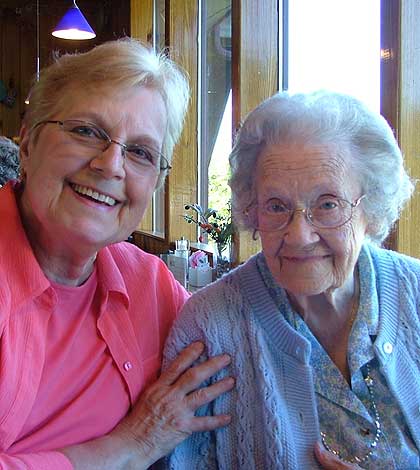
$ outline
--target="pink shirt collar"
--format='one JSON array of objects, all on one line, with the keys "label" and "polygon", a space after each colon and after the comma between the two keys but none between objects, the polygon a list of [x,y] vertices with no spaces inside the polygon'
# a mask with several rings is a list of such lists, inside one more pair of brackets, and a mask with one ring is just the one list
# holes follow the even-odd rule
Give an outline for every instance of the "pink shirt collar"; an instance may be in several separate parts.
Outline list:
[{"label": "pink shirt collar", "polygon": [[[22,267],[18,270],[8,270],[7,275],[10,283],[16,287],[11,294],[14,298],[9,300],[13,305],[17,306],[29,299],[34,299],[50,288],[51,284],[41,269],[35,257],[23,227],[17,203],[18,194],[20,189],[18,181],[11,181],[0,189],[0,220],[6,221],[1,229],[3,242],[0,246],[0,258],[3,266],[16,265]],[[107,247],[99,251],[97,259],[98,273],[98,279],[102,289],[101,293],[106,299],[109,292],[115,292],[120,294],[126,308],[129,308],[129,299],[125,283]],[[0,309],[3,301],[0,297]],[[31,269],[24,268],[29,265]]]}]

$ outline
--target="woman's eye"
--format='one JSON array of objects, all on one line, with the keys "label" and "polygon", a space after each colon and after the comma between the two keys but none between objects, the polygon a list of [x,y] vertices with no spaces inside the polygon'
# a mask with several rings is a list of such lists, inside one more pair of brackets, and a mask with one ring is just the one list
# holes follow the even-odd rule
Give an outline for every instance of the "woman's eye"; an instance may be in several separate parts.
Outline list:
[{"label": "woman's eye", "polygon": [[141,161],[147,161],[151,163],[154,163],[154,159],[152,151],[142,146],[130,146],[127,150],[131,155]]},{"label": "woman's eye", "polygon": [[265,206],[266,212],[278,214],[279,213],[283,213],[288,211],[288,210],[282,202],[277,200],[269,200]]},{"label": "woman's eye", "polygon": [[70,132],[81,137],[94,138],[101,139],[101,136],[98,130],[92,127],[86,126],[79,126],[72,128]]},{"label": "woman's eye", "polygon": [[147,157],[148,155],[148,153],[144,148],[140,147],[131,147],[130,150],[130,152],[139,157]]},{"label": "woman's eye", "polygon": [[336,200],[323,200],[316,204],[316,206],[318,209],[325,210],[332,210],[338,208],[338,201]]},{"label": "woman's eye", "polygon": [[158,152],[154,152],[153,149],[150,149],[141,145],[130,145],[127,149],[128,154],[135,160],[136,160],[140,163],[150,163],[155,165],[159,158],[158,156]]}]

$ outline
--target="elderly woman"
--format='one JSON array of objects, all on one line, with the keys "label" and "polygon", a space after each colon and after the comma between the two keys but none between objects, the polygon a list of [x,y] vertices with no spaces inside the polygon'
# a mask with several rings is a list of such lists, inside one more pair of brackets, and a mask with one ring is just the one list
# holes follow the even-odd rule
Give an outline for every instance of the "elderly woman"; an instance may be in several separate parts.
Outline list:
[{"label": "elderly woman", "polygon": [[189,367],[202,353],[203,343],[195,343],[181,353],[168,370],[157,379],[164,340],[187,295],[160,260],[123,241],[138,226],[155,188],[165,179],[174,145],[180,133],[188,99],[188,88],[184,75],[173,62],[131,39],[106,43],[85,54],[64,56],[44,71],[32,91],[20,136],[21,179],[7,184],[0,191],[0,219],[3,223],[0,233],[0,467],[9,470],[146,469],[194,431],[211,429],[228,423],[229,416],[194,417],[195,409],[232,387],[232,379],[224,380],[209,388],[195,392],[202,381],[229,362],[228,356],[223,355],[193,368]]},{"label": "elderly woman", "polygon": [[420,261],[379,248],[412,191],[412,184],[404,169],[402,157],[392,132],[383,118],[349,96],[324,92],[305,95],[278,94],[264,102],[246,117],[231,156],[233,207],[238,221],[261,237],[262,251],[225,277],[194,295],[187,303],[168,340],[166,356],[170,359],[189,342],[199,340],[205,342],[209,354],[229,353],[233,357],[230,369],[217,374],[218,379],[231,374],[237,378],[234,393],[219,398],[202,412],[232,414],[232,424],[224,429],[194,435],[175,450],[169,461],[170,468],[270,469],[420,469],[420,326],[419,307]]}]

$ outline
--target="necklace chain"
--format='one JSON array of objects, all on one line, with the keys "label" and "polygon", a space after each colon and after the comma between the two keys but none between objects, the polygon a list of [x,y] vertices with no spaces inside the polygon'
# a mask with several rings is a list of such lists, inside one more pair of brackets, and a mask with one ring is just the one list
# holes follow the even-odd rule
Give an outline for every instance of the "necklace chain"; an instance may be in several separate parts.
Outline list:
[{"label": "necklace chain", "polygon": [[354,464],[352,463],[360,464],[366,462],[372,455],[376,448],[381,435],[382,434],[380,417],[375,400],[374,387],[374,381],[371,372],[369,364],[367,364],[366,367],[367,371],[367,375],[364,379],[367,386],[371,403],[372,408],[374,413],[375,433],[374,439],[370,442],[369,447],[369,451],[365,455],[361,457],[355,456],[349,459],[343,458],[339,451],[330,447],[326,441],[327,437],[326,433],[321,431],[320,433],[323,445],[327,450],[335,455],[340,458],[343,462]]}]

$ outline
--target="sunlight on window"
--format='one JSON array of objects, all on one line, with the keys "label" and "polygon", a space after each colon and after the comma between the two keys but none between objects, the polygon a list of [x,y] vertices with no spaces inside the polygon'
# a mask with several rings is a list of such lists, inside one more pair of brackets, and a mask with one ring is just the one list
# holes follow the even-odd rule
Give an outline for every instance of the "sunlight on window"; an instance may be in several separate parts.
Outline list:
[{"label": "sunlight on window", "polygon": [[232,122],[232,91],[230,90],[219,129],[210,162],[209,169],[209,183],[208,206],[216,209],[227,208],[231,196],[228,184],[229,173],[228,160],[229,154],[231,150]]},{"label": "sunlight on window", "polygon": [[[328,89],[350,94],[362,100],[374,110],[380,110],[380,0],[289,0],[288,13],[288,31],[285,40],[288,60],[281,66],[285,68],[288,90],[292,93],[313,91],[319,89]],[[230,189],[227,184],[229,173],[228,159],[231,148],[232,124],[232,94],[230,89],[230,49],[220,46],[226,43],[219,38],[230,38],[230,30],[225,26],[230,19],[229,2],[226,2],[225,16],[219,22],[219,27],[215,28],[212,23],[208,30],[209,34],[205,77],[204,98],[207,104],[205,114],[206,130],[206,153],[203,159],[203,171],[208,170],[206,185],[208,192],[202,199],[208,206],[218,210],[227,207],[230,196]],[[208,11],[208,18],[212,20],[216,16],[214,12]]]},{"label": "sunlight on window", "polygon": [[222,215],[228,211],[230,198],[230,188],[228,187],[229,169],[228,159],[232,144],[232,107],[231,78],[232,66],[231,61],[232,55],[231,0],[220,0],[213,2],[201,2],[203,21],[202,28],[203,32],[201,44],[202,48],[201,83],[201,122],[200,133],[201,151],[200,198],[200,204],[207,208],[212,208]]},{"label": "sunlight on window", "polygon": [[289,4],[288,67],[288,88],[291,93],[312,91],[322,88],[350,94],[362,100],[374,110],[380,110],[380,0],[322,0],[318,1],[308,0],[290,0]]}]

